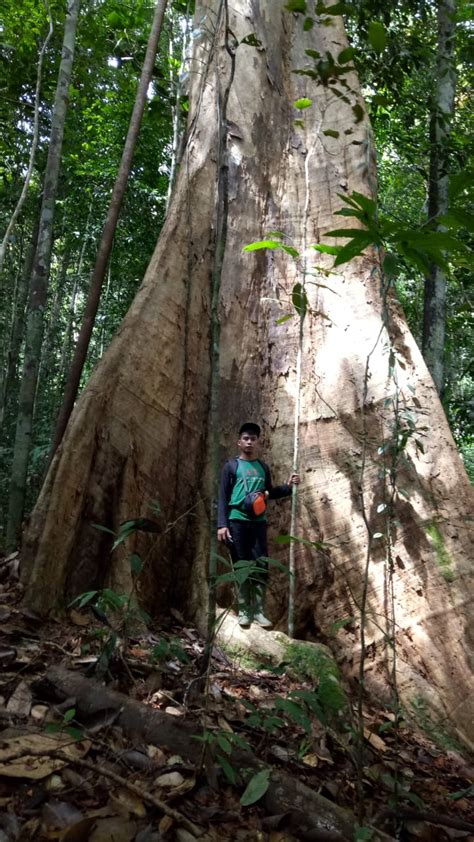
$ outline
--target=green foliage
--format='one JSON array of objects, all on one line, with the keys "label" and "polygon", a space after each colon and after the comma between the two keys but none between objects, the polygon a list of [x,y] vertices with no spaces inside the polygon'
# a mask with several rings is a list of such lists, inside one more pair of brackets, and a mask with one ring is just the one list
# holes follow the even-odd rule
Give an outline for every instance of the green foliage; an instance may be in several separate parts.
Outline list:
[{"label": "green foliage", "polygon": [[[33,454],[29,472],[27,509],[31,507],[41,484],[51,440],[51,430],[59,408],[99,238],[119,164],[141,70],[154,6],[133,0],[127,6],[114,0],[103,0],[99,14],[93,5],[81,9],[72,86],[62,155],[60,191],[56,211],[54,248],[51,266],[50,294],[45,313],[46,326],[35,411]],[[115,237],[106,286],[95,326],[82,384],[87,380],[125,314],[144,275],[164,217],[172,133],[172,108],[175,104],[175,76],[171,79],[168,39],[173,38],[175,55],[180,55],[183,36],[182,13],[169,8],[130,179]],[[2,59],[0,63],[0,120],[3,126],[0,140],[0,231],[2,235],[20,194],[32,138],[32,119],[38,55],[48,28],[46,5],[28,0],[20,4],[9,0],[2,5]],[[65,5],[55,0],[49,4],[55,29],[45,57],[42,81],[39,144],[30,190],[9,246],[2,285],[3,303],[0,318],[0,346],[8,351],[11,324],[16,313],[15,284],[31,239],[38,212],[63,31]],[[4,431],[5,458],[0,461],[0,517],[5,510],[12,442],[15,427],[18,378],[22,362],[21,354],[15,366],[15,380],[9,391]]]},{"label": "green foliage", "polygon": [[270,770],[264,769],[254,775],[249,781],[245,790],[240,799],[240,804],[243,806],[249,806],[260,800],[266,792],[270,783]]},{"label": "green foliage", "polygon": [[183,664],[189,664],[189,658],[180,641],[181,640],[173,638],[169,640],[162,638],[153,647],[150,654],[150,661],[152,664],[175,659],[179,661]]},{"label": "green foliage", "polygon": [[239,773],[232,765],[230,758],[234,747],[238,748],[245,751],[251,751],[251,747],[245,738],[241,735],[232,731],[224,730],[213,730],[205,729],[202,735],[198,736],[193,736],[192,739],[202,743],[204,748],[209,752],[213,760],[222,770],[229,783],[235,786],[238,783]]},{"label": "green foliage", "polygon": [[58,723],[56,722],[48,723],[45,728],[46,733],[63,733],[76,741],[80,741],[85,737],[82,729],[72,724],[74,721],[76,714],[76,708],[70,708],[64,712],[62,722]]},{"label": "green foliage", "polygon": [[295,108],[299,110],[303,110],[310,107],[313,103],[313,101],[306,97],[302,97],[304,98],[297,99],[294,103]]}]

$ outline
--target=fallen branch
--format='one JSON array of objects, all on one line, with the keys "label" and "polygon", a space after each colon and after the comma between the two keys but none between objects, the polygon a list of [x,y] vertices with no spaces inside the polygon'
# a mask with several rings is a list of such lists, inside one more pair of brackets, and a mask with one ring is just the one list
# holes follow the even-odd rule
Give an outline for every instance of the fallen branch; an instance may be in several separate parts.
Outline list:
[{"label": "fallen branch", "polygon": [[468,832],[474,834],[474,824],[460,819],[453,818],[447,815],[427,810],[418,810],[411,808],[400,807],[398,808],[386,808],[379,812],[376,817],[376,822],[383,821],[388,818],[401,819],[409,821],[420,821]]}]

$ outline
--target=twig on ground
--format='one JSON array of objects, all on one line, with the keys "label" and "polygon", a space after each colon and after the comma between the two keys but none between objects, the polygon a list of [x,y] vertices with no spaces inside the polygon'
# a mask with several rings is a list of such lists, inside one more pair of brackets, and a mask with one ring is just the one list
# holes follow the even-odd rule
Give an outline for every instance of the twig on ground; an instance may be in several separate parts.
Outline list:
[{"label": "twig on ground", "polygon": [[120,775],[108,769],[97,763],[79,758],[70,757],[57,749],[45,749],[37,750],[28,748],[11,755],[5,763],[3,774],[7,774],[8,763],[26,756],[34,756],[39,757],[47,755],[62,760],[68,765],[72,764],[94,772],[105,777],[126,788],[145,801],[153,805],[195,836],[199,837],[203,833],[203,829],[194,824],[182,814],[141,786],[136,785]]}]

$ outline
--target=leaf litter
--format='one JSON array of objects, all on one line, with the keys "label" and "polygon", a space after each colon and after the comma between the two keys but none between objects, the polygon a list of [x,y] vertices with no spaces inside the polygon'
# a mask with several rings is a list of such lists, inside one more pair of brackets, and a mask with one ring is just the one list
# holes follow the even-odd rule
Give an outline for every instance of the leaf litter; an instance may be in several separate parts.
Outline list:
[{"label": "leaf litter", "polygon": [[[206,695],[193,696],[205,640],[178,615],[166,629],[151,627],[112,648],[99,680],[140,703],[144,708],[166,713],[175,726],[191,726],[200,737],[198,762],[133,736],[118,724],[120,711],[114,708],[77,713],[75,697],[55,701],[46,674],[54,664],[96,680],[107,635],[91,611],[72,609],[68,622],[43,622],[22,607],[17,556],[7,558],[10,576],[0,577],[0,613],[3,618],[0,643],[0,842],[39,840],[70,842],[149,842],[192,839],[279,842],[319,837],[289,821],[288,811],[269,815],[262,801],[274,773],[281,769],[338,805],[356,814],[356,776],[350,734],[339,734],[308,710],[300,722],[280,701],[296,691],[311,689],[311,683],[263,665],[245,666],[216,646]],[[399,838],[405,840],[474,840],[474,764],[456,751],[443,749],[403,720],[395,729],[393,712],[373,707],[364,709],[364,761],[365,823],[372,833],[363,838]],[[233,766],[238,752],[252,752],[261,762],[260,770],[249,777]]]}]

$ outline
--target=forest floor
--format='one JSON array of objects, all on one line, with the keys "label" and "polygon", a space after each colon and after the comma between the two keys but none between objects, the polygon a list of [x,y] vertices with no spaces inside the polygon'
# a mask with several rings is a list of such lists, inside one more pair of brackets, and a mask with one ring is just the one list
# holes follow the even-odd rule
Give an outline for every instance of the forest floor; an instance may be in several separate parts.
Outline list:
[{"label": "forest floor", "polygon": [[[407,840],[474,840],[474,763],[452,747],[442,746],[403,720],[395,726],[392,712],[367,706],[364,710],[362,755],[363,771],[357,780],[352,714],[346,710],[345,723],[321,722],[307,703],[315,683],[288,672],[214,646],[205,692],[198,694],[198,668],[206,642],[177,615],[168,629],[146,628],[126,638],[116,633],[101,614],[88,606],[71,609],[65,621],[44,623],[22,605],[22,590],[18,580],[18,556],[0,560],[0,731],[0,841],[55,840],[66,842],[156,842],[160,840],[223,840],[280,842],[295,840],[394,839]],[[311,819],[314,806],[304,793],[321,797],[321,804],[340,810],[341,824],[326,830]],[[269,785],[278,775],[281,786],[276,804],[271,804]],[[291,782],[302,789],[291,805]],[[362,785],[364,816],[360,811]]]}]

